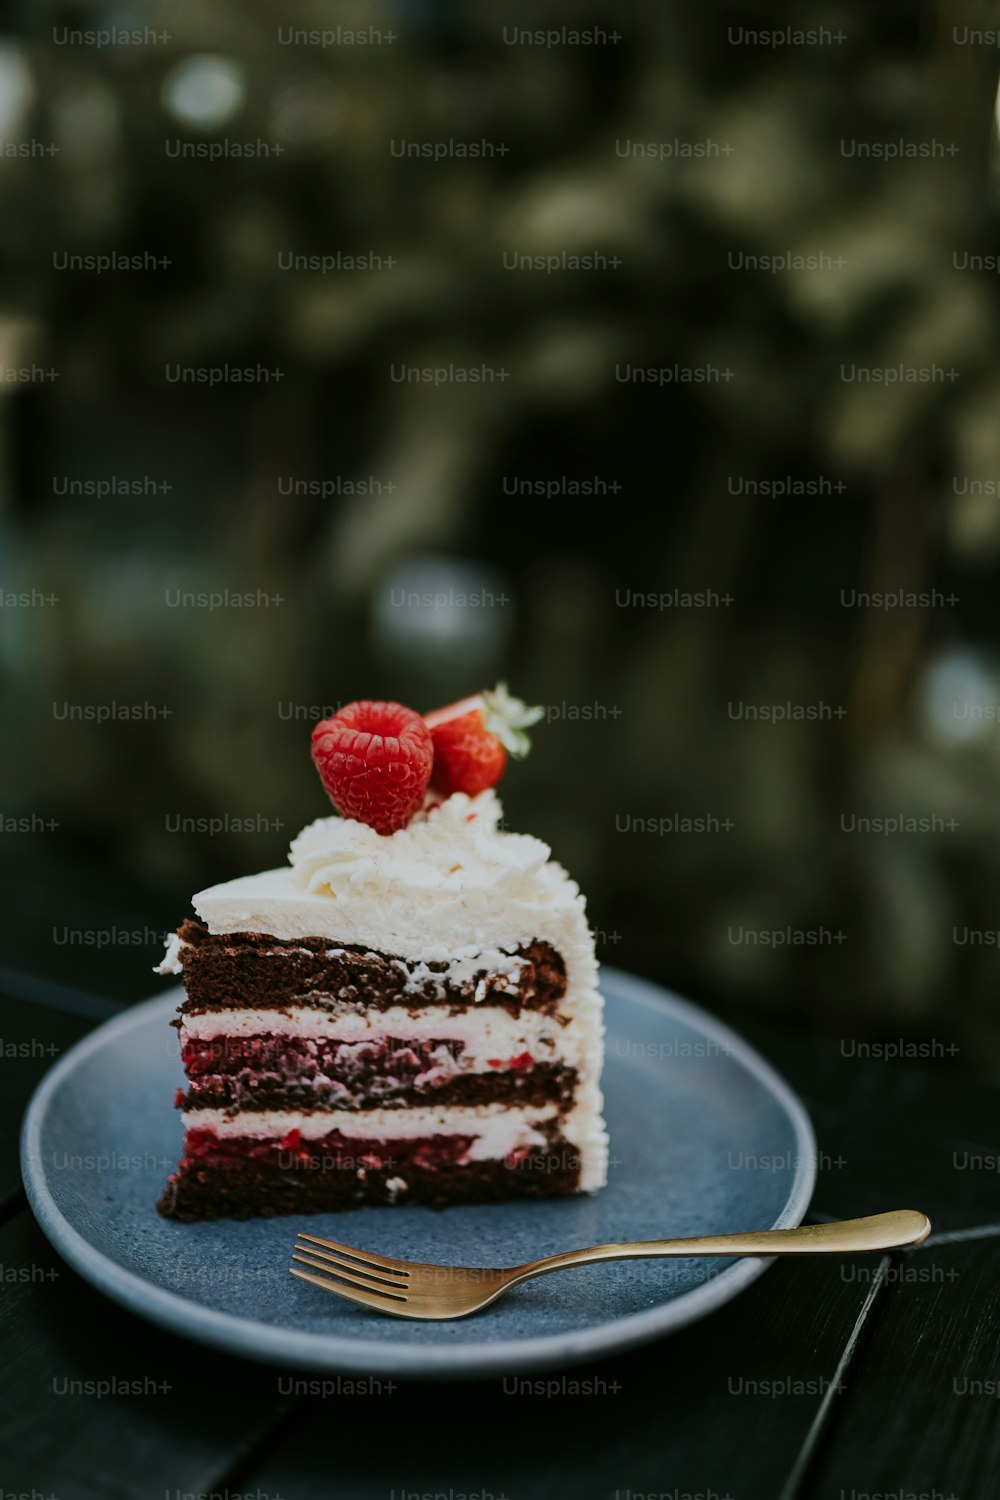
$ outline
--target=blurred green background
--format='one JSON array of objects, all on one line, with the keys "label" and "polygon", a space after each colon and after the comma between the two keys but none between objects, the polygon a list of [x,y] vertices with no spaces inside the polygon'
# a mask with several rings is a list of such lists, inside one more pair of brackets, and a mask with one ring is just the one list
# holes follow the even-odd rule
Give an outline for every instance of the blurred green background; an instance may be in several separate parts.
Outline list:
[{"label": "blurred green background", "polygon": [[[502,784],[508,825],[545,837],[586,891],[604,959],[657,977],[738,1017],[742,1009],[825,1035],[959,1044],[958,1065],[1000,1072],[1000,646],[996,607],[1000,537],[1000,381],[992,145],[998,49],[972,37],[979,8],[811,3],[773,7],[766,26],[812,29],[814,39],[752,40],[760,9],[731,5],[264,3],[8,6],[0,56],[0,474],[3,847],[9,872],[5,958],[19,972],[131,999],[154,989],[155,936],[184,916],[192,889],[282,860],[291,835],[329,809],[307,755],[312,723],[351,697],[388,696],[425,710],[503,679],[550,712],[531,757]],[[859,593],[929,593],[929,607],[857,608]],[[479,381],[398,379],[421,368],[486,373]],[[857,831],[864,817],[929,820],[888,833]],[[750,268],[760,256],[806,257],[785,269]]]}]

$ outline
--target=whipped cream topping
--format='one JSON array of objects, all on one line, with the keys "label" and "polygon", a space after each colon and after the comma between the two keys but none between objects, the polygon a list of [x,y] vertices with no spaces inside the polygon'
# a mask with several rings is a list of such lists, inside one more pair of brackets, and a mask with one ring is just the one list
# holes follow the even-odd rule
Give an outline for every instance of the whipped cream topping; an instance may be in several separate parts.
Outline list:
[{"label": "whipped cream topping", "polygon": [[542,904],[578,896],[577,888],[551,860],[549,846],[532,836],[501,830],[502,807],[495,793],[489,789],[472,798],[461,792],[427,806],[404,828],[387,836],[358,821],[334,816],[312,822],[293,840],[289,856],[296,881],[311,893],[338,898],[362,892],[486,892],[520,901]]},{"label": "whipped cream topping", "polygon": [[[195,894],[194,908],[213,934],[248,932],[268,934],[286,943],[299,938],[328,938],[333,945],[361,945],[381,954],[430,963],[471,964],[508,972],[512,986],[516,981],[516,949],[537,940],[546,939],[563,957],[571,987],[596,988],[597,976],[593,944],[580,891],[540,839],[501,828],[501,804],[492,789],[473,797],[459,793],[427,805],[405,828],[385,836],[358,821],[333,816],[315,821],[295,837],[285,867],[237,878]],[[184,959],[183,949],[167,954],[167,972]]]}]

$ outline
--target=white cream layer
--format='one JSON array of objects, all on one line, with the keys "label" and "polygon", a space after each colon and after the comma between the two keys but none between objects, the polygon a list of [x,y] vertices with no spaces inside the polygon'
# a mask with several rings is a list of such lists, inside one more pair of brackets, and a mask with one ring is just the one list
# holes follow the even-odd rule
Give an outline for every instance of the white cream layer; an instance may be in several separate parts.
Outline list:
[{"label": "white cream layer", "polygon": [[[479,1106],[353,1111],[248,1111],[233,1115],[221,1109],[190,1110],[184,1114],[185,1129],[208,1128],[221,1137],[280,1140],[292,1130],[299,1130],[304,1140],[317,1139],[336,1129],[346,1138],[392,1141],[434,1136],[459,1135],[473,1137],[467,1160],[503,1159],[520,1147],[544,1145],[546,1138],[537,1127],[548,1121],[559,1121],[558,1106],[521,1107],[493,1104]],[[579,1159],[580,1190],[593,1191],[604,1185],[607,1173],[607,1138],[599,1112],[579,1101],[560,1121],[560,1134],[574,1147]]]},{"label": "white cream layer", "polygon": [[357,1112],[276,1110],[246,1112],[233,1116],[218,1108],[187,1111],[183,1119],[187,1129],[208,1128],[221,1138],[281,1139],[295,1129],[306,1140],[316,1140],[335,1130],[346,1138],[384,1141],[417,1139],[436,1136],[467,1136],[473,1138],[466,1160],[502,1159],[520,1147],[545,1144],[545,1137],[536,1127],[538,1123],[557,1117],[555,1106],[515,1108],[499,1105],[437,1109],[429,1107],[394,1110],[376,1109]]},{"label": "white cream layer", "polygon": [[537,1061],[561,1061],[575,1067],[586,1041],[574,1026],[560,1027],[551,1018],[535,1012],[523,1012],[516,1018],[501,1010],[451,1014],[446,1008],[426,1007],[414,1011],[406,1007],[337,1015],[307,1007],[291,1007],[287,1010],[238,1009],[182,1016],[179,1035],[182,1046],[186,1039],[239,1038],[268,1034],[358,1043],[368,1042],[454,1040],[463,1043],[462,1066],[487,1070],[490,1059],[506,1059],[526,1052]]}]

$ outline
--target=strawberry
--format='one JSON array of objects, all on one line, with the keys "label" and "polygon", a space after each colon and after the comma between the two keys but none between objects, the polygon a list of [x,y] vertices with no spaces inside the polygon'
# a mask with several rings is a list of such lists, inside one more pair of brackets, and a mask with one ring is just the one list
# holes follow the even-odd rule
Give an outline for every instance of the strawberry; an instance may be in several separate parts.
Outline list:
[{"label": "strawberry", "polygon": [[433,756],[432,734],[419,714],[397,703],[362,701],[348,704],[331,717],[317,724],[312,735],[312,758],[328,795],[342,815],[368,824],[381,834],[389,834],[405,826],[423,803],[431,771]]},{"label": "strawberry", "polygon": [[458,791],[474,795],[496,784],[505,769],[508,753],[515,758],[523,758],[531,746],[525,730],[544,716],[543,708],[531,708],[509,694],[505,684],[500,683],[494,691],[477,694],[426,715],[424,720],[432,736],[434,756],[430,785],[445,796]]}]

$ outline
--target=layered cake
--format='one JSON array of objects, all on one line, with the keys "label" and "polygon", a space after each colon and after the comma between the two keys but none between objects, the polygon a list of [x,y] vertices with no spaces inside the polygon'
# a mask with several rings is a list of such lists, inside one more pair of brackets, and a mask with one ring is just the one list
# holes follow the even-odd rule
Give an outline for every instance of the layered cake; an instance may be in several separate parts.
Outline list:
[{"label": "layered cake", "polygon": [[593,942],[580,892],[539,839],[505,831],[495,786],[510,750],[520,750],[529,710],[503,692],[481,695],[424,718],[396,704],[350,704],[313,732],[313,759],[340,814],[312,822],[292,843],[287,866],[219,884],[193,897],[197,920],[186,920],[171,939],[160,972],[180,974],[186,993],[176,1022],[187,1086],[177,1095],[185,1126],[184,1154],[159,1203],[162,1214],[181,1219],[334,1210],[366,1203],[468,1203],[595,1190],[606,1181],[607,1139],[601,1115],[602,1012]]}]

